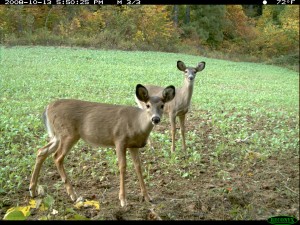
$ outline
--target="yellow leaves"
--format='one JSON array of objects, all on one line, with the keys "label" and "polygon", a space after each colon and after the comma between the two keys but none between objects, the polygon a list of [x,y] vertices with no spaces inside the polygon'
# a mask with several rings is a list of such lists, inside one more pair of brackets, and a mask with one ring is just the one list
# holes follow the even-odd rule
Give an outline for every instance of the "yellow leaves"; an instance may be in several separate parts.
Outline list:
[{"label": "yellow leaves", "polygon": [[168,11],[166,10],[166,6],[144,6],[138,10],[140,10],[139,14],[142,15],[136,24],[138,30],[135,35],[136,40],[145,41],[148,43],[154,44],[162,41],[162,43],[167,42],[170,37],[175,36],[176,30],[172,22],[169,17]]},{"label": "yellow leaves", "polygon": [[30,214],[30,206],[24,206],[26,207],[19,206],[21,207],[13,207],[7,210],[6,214],[4,216],[3,220],[25,220]]},{"label": "yellow leaves", "polygon": [[299,31],[299,20],[290,18],[285,19],[283,22],[282,20],[282,25],[284,29],[289,30],[289,29],[297,31]]},{"label": "yellow leaves", "polygon": [[[47,211],[48,216],[43,216],[38,219],[44,220],[48,220],[50,215],[58,215],[59,211],[55,209],[52,208],[52,206],[54,201],[51,196],[50,198],[49,195],[47,198],[43,199],[31,199],[28,204],[29,205],[23,206],[13,207],[7,210],[6,214],[4,216],[3,220],[26,220],[29,215],[30,217],[30,211],[33,209],[38,210],[42,212]],[[100,203],[97,201],[90,200],[92,201],[84,200],[86,201],[80,201],[73,206],[77,209],[92,207],[96,210],[100,211]],[[70,209],[66,210],[73,214],[72,216],[67,219],[76,220],[84,220],[88,218],[76,213],[72,208],[68,208]]]},{"label": "yellow leaves", "polygon": [[238,22],[246,22],[247,18],[247,16],[245,14],[241,5],[228,5],[226,6],[227,12],[227,17],[232,20]]},{"label": "yellow leaves", "polygon": [[33,208],[37,208],[38,206],[37,201],[33,199],[30,199],[29,204],[30,207]]},{"label": "yellow leaves", "polygon": [[42,211],[48,210],[48,207],[45,206],[43,202],[42,204],[42,199],[36,200],[32,199],[29,201],[29,205],[25,206],[11,207],[13,208],[8,209],[3,219],[6,220],[24,220],[30,215],[30,211],[31,209],[35,209],[39,208],[41,212]]},{"label": "yellow leaves", "polygon": [[272,12],[272,8],[266,8],[266,11],[262,17],[258,20],[257,27],[261,33],[260,34],[253,44],[259,49],[262,57],[265,58],[270,58],[275,57],[280,55],[284,55],[288,52],[294,52],[298,45],[297,37],[299,36],[299,16],[294,17],[289,14],[293,14],[288,7],[282,9],[275,19],[267,17],[268,13]]},{"label": "yellow leaves", "polygon": [[93,207],[97,210],[100,210],[100,203],[97,201],[92,201],[94,200],[89,201],[85,200],[87,201],[82,202],[84,201],[81,201],[77,203],[73,206],[75,206],[75,208],[79,209],[83,207],[85,208],[89,207]]},{"label": "yellow leaves", "polygon": [[[35,209],[39,207],[41,203],[42,200],[39,200],[37,201],[33,199],[32,198],[29,202],[29,205],[25,206],[11,207],[13,208],[8,209],[3,219],[6,220],[24,220],[30,215],[30,211],[31,209]],[[43,203],[41,207],[45,207],[43,205]]]},{"label": "yellow leaves", "polygon": [[245,156],[244,158],[245,160],[249,160],[251,161],[255,159],[261,159],[263,158],[262,154],[261,154],[257,152],[252,151],[248,151]]},{"label": "yellow leaves", "polygon": [[22,219],[20,218],[26,219],[29,215],[30,217],[30,209],[34,209],[38,208],[42,211],[44,211],[48,209],[48,207],[44,207],[46,206],[42,203],[42,199],[36,200],[32,199],[29,201],[29,205],[25,206],[19,206],[8,209],[3,219],[11,220],[16,219]]},{"label": "yellow leaves", "polygon": [[145,40],[144,35],[142,31],[138,30],[135,35],[134,37],[134,41],[136,42],[140,42]]},{"label": "yellow leaves", "polygon": [[70,30],[72,31],[77,29],[81,27],[81,24],[79,19],[78,18],[74,18],[71,23],[70,26]]},{"label": "yellow leaves", "polygon": [[[49,197],[51,199],[49,196],[44,199],[40,199],[34,200],[35,199],[30,199],[29,203],[27,206],[23,206],[13,207],[7,210],[7,211],[3,219],[6,220],[25,220],[29,215],[30,217],[30,210],[33,209],[38,209],[41,211],[46,211],[50,208],[47,206],[46,206],[49,201]],[[42,202],[43,201],[45,202]]]}]

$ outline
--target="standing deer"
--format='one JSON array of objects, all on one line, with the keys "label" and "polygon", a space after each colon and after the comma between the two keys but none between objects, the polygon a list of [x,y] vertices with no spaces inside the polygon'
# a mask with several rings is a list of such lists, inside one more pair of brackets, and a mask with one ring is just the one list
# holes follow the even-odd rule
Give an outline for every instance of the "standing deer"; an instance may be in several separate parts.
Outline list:
[{"label": "standing deer", "polygon": [[[179,116],[181,134],[182,138],[182,148],[185,152],[186,148],[185,135],[185,121],[186,113],[188,112],[193,92],[194,82],[196,75],[196,73],[202,71],[205,67],[205,62],[201,62],[195,67],[188,67],[181,61],[177,61],[177,67],[179,70],[184,72],[184,82],[182,88],[176,88],[176,95],[174,99],[165,105],[164,109],[164,113],[168,114],[170,119],[171,124],[172,142],[171,152],[175,152],[175,143],[176,121],[176,117]],[[162,96],[161,95],[163,91],[163,87],[151,85],[144,85],[148,90],[150,95]],[[146,108],[145,104],[137,98],[135,97],[136,102],[140,108]],[[151,145],[150,139],[149,141],[150,145]]]},{"label": "standing deer", "polygon": [[63,164],[65,157],[70,150],[78,141],[81,137],[86,142],[94,146],[115,147],[117,155],[120,174],[120,185],[119,198],[122,207],[126,205],[126,198],[124,182],[126,169],[126,149],[129,148],[136,172],[138,177],[141,190],[143,196],[146,201],[151,201],[144,183],[138,149],[145,146],[149,135],[154,125],[160,122],[163,112],[164,105],[175,97],[175,87],[171,85],[164,89],[161,96],[149,95],[147,88],[139,84],[136,87],[136,97],[142,102],[146,104],[146,109],[141,109],[136,107],[106,104],[78,100],[66,99],[58,100],[48,105],[44,113],[44,118],[47,130],[51,140],[47,145],[38,150],[35,166],[32,175],[29,188],[32,198],[36,195],[36,189],[39,174],[42,164],[49,155],[54,153],[54,161],[68,194],[74,202],[78,198],[66,174]]}]

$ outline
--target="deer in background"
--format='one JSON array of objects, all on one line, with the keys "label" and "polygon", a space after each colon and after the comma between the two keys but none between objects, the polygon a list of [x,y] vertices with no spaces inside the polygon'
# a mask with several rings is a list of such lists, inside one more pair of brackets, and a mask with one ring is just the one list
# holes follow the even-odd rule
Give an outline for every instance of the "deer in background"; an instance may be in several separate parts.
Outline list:
[{"label": "deer in background", "polygon": [[163,112],[164,105],[175,97],[175,87],[171,85],[163,89],[161,96],[150,95],[146,87],[139,84],[136,87],[136,97],[146,105],[145,109],[141,109],[137,107],[107,104],[69,99],[58,100],[48,105],[44,113],[44,118],[46,126],[50,139],[48,144],[38,150],[35,164],[30,183],[29,190],[32,197],[36,196],[36,190],[39,173],[42,165],[45,160],[50,154],[54,153],[54,161],[68,194],[74,202],[76,201],[77,195],[72,186],[63,166],[64,158],[73,146],[77,143],[80,138],[93,146],[115,147],[117,155],[120,174],[120,185],[119,198],[122,207],[126,205],[126,201],[125,186],[124,182],[126,169],[126,149],[129,148],[135,169],[138,177],[141,190],[144,200],[151,201],[144,183],[138,149],[146,145],[147,139],[154,125],[160,122]]},{"label": "deer in background", "polygon": [[[176,95],[174,99],[166,104],[164,108],[164,113],[168,114],[170,121],[171,125],[172,141],[171,152],[175,152],[175,144],[176,122],[176,117],[179,117],[180,127],[182,139],[182,149],[186,152],[185,129],[185,123],[186,113],[188,112],[193,92],[194,83],[196,75],[196,73],[202,71],[205,67],[205,62],[201,62],[195,67],[188,67],[181,61],[177,61],[177,68],[184,73],[184,82],[182,88],[176,88]],[[159,86],[149,85],[145,85],[145,86],[151,95],[161,96],[164,88]],[[146,108],[145,104],[137,98],[134,99],[140,108]],[[151,146],[151,143],[149,138],[149,142]]]}]

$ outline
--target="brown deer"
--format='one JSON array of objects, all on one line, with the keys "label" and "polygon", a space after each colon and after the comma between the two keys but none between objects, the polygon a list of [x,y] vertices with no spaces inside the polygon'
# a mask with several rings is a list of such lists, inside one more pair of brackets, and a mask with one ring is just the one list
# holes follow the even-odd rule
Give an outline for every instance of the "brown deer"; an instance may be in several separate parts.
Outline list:
[{"label": "brown deer", "polygon": [[[176,121],[176,117],[179,116],[181,134],[182,138],[182,148],[185,152],[186,148],[185,133],[185,121],[186,113],[188,112],[193,92],[194,82],[196,75],[196,73],[202,71],[205,67],[205,62],[201,62],[195,67],[188,67],[181,61],[177,61],[177,67],[179,70],[184,72],[184,82],[182,88],[176,88],[176,95],[174,99],[166,104],[164,108],[164,113],[168,114],[170,119],[171,124],[172,142],[171,152],[175,152],[175,143]],[[163,91],[163,87],[151,85],[144,85],[148,90],[150,95],[162,96],[161,95]],[[145,104],[141,101],[135,97],[136,102],[140,108],[146,108]],[[149,143],[152,149],[151,143],[149,138]]]},{"label": "brown deer", "polygon": [[147,105],[144,110],[137,107],[107,104],[69,99],[58,100],[48,105],[44,113],[44,118],[47,130],[50,137],[50,142],[45,146],[38,150],[35,166],[32,175],[29,188],[31,197],[37,196],[36,190],[39,173],[43,162],[50,154],[54,153],[54,161],[68,194],[74,202],[78,198],[67,176],[63,165],[64,159],[69,151],[78,141],[81,137],[86,142],[94,146],[115,147],[118,160],[120,175],[120,185],[119,198],[122,207],[126,205],[126,198],[124,182],[126,169],[126,149],[129,148],[134,165],[139,181],[142,194],[145,201],[151,201],[144,183],[138,149],[146,145],[147,139],[154,125],[160,122],[163,112],[164,105],[175,97],[175,87],[171,85],[164,89],[161,96],[150,95],[147,89],[142,85],[138,84],[136,87],[136,97]]}]

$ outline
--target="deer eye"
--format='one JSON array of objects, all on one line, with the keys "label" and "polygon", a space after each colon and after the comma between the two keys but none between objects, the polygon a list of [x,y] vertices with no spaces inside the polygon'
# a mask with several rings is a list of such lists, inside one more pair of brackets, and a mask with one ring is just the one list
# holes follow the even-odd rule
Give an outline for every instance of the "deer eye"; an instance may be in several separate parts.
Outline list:
[{"label": "deer eye", "polygon": [[165,108],[164,107],[164,105],[161,105],[161,109]]},{"label": "deer eye", "polygon": [[150,105],[148,104],[146,104],[147,109],[151,108],[150,107]]}]

